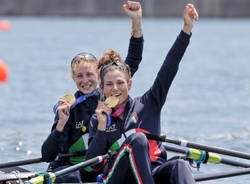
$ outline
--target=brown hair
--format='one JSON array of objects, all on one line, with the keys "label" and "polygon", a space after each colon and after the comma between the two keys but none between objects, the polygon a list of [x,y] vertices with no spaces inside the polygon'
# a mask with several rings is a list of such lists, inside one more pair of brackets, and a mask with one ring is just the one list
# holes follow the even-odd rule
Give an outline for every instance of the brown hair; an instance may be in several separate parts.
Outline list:
[{"label": "brown hair", "polygon": [[[118,52],[111,48],[105,51],[103,55],[99,60],[98,65],[99,70],[100,68],[100,72],[101,86],[103,83],[104,77],[107,72],[109,71],[118,70],[123,72],[126,74],[127,74],[129,80],[131,77],[131,73],[128,65],[126,66],[125,62],[123,66],[117,63],[121,63],[125,61],[120,57],[120,56]],[[116,63],[118,64],[115,64]]]},{"label": "brown hair", "polygon": [[123,62],[123,59],[121,58],[119,53],[112,48],[110,48],[106,50],[101,58],[99,59],[98,64],[98,68],[102,68],[101,67],[108,64],[112,62]]}]

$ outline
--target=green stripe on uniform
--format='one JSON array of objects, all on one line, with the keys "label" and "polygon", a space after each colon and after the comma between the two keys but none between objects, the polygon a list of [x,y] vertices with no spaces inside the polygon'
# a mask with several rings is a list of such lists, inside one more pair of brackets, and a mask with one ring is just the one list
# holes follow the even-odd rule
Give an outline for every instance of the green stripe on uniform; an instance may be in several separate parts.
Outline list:
[{"label": "green stripe on uniform", "polygon": [[[72,153],[86,150],[88,148],[87,141],[88,137],[88,133],[87,133],[83,135],[73,144],[71,146],[69,149],[69,152]],[[78,164],[85,161],[86,159],[84,155],[82,156],[72,157],[71,156],[69,160],[73,165]],[[90,172],[94,170],[90,167],[86,167],[85,169],[84,167],[84,170]]]},{"label": "green stripe on uniform", "polygon": [[109,179],[111,178],[113,173],[122,157],[125,156],[126,152],[130,153],[129,154],[129,158],[130,164],[137,182],[139,184],[141,183],[140,176],[138,176],[136,167],[134,163],[134,161],[132,153],[132,149],[128,146],[124,145],[118,154],[111,170],[112,171],[108,173],[108,175],[106,179],[104,179],[103,184],[107,184]]}]

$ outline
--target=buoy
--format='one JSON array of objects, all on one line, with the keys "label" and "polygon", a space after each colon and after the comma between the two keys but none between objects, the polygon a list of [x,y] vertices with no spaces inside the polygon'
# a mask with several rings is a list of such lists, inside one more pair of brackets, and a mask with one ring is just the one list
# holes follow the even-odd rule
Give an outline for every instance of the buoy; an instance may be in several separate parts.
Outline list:
[{"label": "buoy", "polygon": [[0,20],[0,31],[10,31],[12,27],[11,23],[9,21],[5,20]]},{"label": "buoy", "polygon": [[5,65],[4,61],[0,60],[0,83],[3,83],[7,81],[8,77],[8,68],[6,64]]}]

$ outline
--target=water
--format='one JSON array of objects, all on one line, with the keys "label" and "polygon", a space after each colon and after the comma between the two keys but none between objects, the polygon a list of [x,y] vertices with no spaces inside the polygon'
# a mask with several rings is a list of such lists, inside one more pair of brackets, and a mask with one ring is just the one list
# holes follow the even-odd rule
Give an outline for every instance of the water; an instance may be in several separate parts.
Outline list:
[{"label": "water", "polygon": [[[81,51],[90,51],[99,57],[106,48],[115,48],[124,57],[126,56],[128,41],[130,34],[130,23],[128,19],[118,18],[80,18],[70,17],[66,18],[54,17],[1,17],[11,21],[14,29],[10,32],[0,32],[0,58],[8,64],[10,72],[9,82],[0,85],[0,162],[32,158],[40,156],[40,146],[49,134],[53,119],[52,107],[59,97],[66,93],[76,91],[70,76],[69,64],[72,56]],[[174,81],[168,96],[167,102],[162,113],[162,132],[167,134],[171,138],[181,138],[196,142],[245,152],[249,152],[250,124],[250,82],[249,61],[250,39],[249,35],[250,29],[249,19],[201,19],[196,24],[190,44],[182,61],[179,72]],[[182,27],[182,19],[158,19],[148,18],[143,20],[143,30],[145,41],[145,46],[142,63],[134,78],[132,96],[140,95],[149,88],[168,50]],[[225,184],[232,184],[249,183],[250,175],[225,179],[215,180],[202,183]],[[201,167],[200,173],[207,173],[235,169],[229,166],[208,164]],[[46,164],[37,164],[26,168],[39,171],[46,169]]]}]

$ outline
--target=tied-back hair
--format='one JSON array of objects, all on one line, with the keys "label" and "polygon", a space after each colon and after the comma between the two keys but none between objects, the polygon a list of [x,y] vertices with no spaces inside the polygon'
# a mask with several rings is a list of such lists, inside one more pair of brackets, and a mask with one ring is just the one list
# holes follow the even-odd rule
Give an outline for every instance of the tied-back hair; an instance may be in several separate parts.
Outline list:
[{"label": "tied-back hair", "polygon": [[108,71],[118,70],[123,72],[128,75],[128,79],[132,78],[131,77],[130,69],[126,68],[129,66],[126,67],[117,65],[111,63],[121,63],[125,61],[123,60],[118,52],[111,48],[105,51],[103,55],[99,60],[98,67],[99,70],[100,68],[100,79],[101,85],[103,84],[104,76]]},{"label": "tied-back hair", "polygon": [[116,49],[110,48],[106,50],[103,55],[99,60],[98,67],[99,69],[105,65],[106,65],[112,62],[123,62],[123,60],[120,55],[117,51],[114,50]]}]

